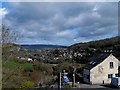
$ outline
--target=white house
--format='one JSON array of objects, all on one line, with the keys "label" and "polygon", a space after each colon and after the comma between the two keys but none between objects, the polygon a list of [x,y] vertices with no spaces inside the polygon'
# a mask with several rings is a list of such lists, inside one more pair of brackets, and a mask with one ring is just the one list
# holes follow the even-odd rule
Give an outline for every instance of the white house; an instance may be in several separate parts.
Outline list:
[{"label": "white house", "polygon": [[34,60],[32,58],[28,58],[27,61],[29,62]]},{"label": "white house", "polygon": [[118,77],[118,70],[119,64],[118,66],[119,61],[116,57],[109,53],[101,53],[103,54],[98,54],[94,55],[91,59],[90,57],[90,62],[87,64],[86,65],[83,72],[83,78],[84,82],[91,84],[110,84],[111,82],[111,78],[114,77]]}]

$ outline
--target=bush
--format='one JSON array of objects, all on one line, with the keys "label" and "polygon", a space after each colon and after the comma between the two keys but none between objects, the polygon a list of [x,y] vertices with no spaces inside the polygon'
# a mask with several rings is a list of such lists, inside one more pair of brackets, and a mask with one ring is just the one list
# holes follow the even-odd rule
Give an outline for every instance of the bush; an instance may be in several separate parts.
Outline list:
[{"label": "bush", "polygon": [[33,66],[36,71],[39,71],[47,73],[48,75],[52,75],[53,73],[52,65],[51,67],[49,64],[45,64],[41,63],[43,64],[37,64]]},{"label": "bush", "polygon": [[69,84],[67,84],[63,87],[66,88],[70,88],[73,87]]},{"label": "bush", "polygon": [[53,80],[54,78],[54,76],[52,75],[47,74],[44,72],[38,71],[34,71],[30,76],[31,80],[33,80],[38,86],[38,83],[41,83],[42,87],[43,86],[50,83],[50,84],[55,81]]},{"label": "bush", "polygon": [[34,71],[33,68],[34,67],[28,67],[24,69],[23,74],[24,75],[28,75],[28,76]]},{"label": "bush", "polygon": [[35,85],[36,84],[32,81],[27,81],[23,83],[22,83],[20,88],[24,89],[27,88],[33,88]]},{"label": "bush", "polygon": [[63,63],[58,64],[58,66],[53,67],[54,73],[54,75],[56,75],[61,72],[63,72],[63,70],[64,70],[69,73],[70,72],[72,71],[72,64],[67,62],[63,62]]}]

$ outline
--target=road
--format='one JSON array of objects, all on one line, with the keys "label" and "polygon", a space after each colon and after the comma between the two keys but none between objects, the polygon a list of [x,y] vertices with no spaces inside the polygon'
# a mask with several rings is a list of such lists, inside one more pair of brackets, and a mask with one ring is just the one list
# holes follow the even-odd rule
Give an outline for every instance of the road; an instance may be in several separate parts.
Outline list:
[{"label": "road", "polygon": [[108,88],[103,86],[97,85],[95,85],[83,84],[80,83],[79,85],[81,85],[77,87],[84,88]]}]

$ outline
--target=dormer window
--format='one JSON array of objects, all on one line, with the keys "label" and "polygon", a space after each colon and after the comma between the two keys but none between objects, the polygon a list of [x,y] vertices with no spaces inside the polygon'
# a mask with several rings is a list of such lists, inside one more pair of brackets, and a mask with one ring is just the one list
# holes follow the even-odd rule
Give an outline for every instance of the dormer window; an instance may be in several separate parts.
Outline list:
[{"label": "dormer window", "polygon": [[109,63],[110,69],[114,68],[113,63],[114,62],[111,62]]}]

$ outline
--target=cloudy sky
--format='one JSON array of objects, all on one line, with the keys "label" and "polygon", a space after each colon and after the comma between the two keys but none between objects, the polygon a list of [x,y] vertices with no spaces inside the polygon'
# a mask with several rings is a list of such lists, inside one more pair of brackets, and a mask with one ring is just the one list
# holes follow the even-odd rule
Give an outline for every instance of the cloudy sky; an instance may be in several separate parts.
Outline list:
[{"label": "cloudy sky", "polygon": [[21,34],[22,36],[24,36],[15,43],[24,44],[45,44],[70,45],[81,42],[85,42],[95,40],[112,37],[118,35],[118,3],[116,2],[89,2],[73,2],[75,3],[67,2],[40,2],[15,2],[5,2],[7,3],[3,3],[2,7],[0,10],[2,13],[0,15],[3,19],[3,23],[9,26],[14,30]]}]

